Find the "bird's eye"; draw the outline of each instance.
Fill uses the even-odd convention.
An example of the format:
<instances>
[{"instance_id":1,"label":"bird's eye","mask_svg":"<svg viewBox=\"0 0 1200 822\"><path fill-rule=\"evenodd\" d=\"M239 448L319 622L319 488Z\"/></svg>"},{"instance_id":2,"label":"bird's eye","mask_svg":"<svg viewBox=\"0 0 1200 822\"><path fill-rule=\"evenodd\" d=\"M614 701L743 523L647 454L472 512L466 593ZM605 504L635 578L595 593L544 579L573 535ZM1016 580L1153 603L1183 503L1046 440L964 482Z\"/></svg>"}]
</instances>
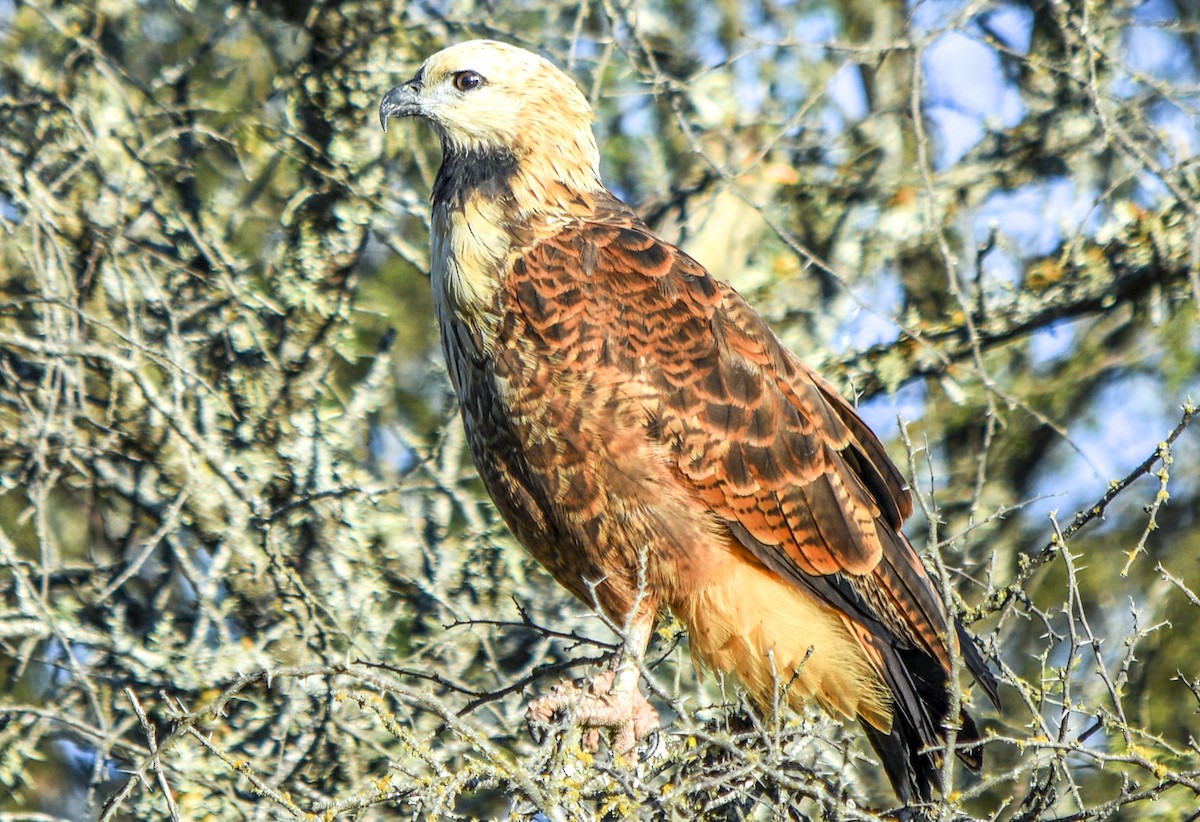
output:
<instances>
[{"instance_id":1,"label":"bird's eye","mask_svg":"<svg viewBox=\"0 0 1200 822\"><path fill-rule=\"evenodd\" d=\"M456 72L453 76L452 83L455 89L462 92L470 91L479 87L484 84L484 78L477 72L470 70Z\"/></svg>"}]
</instances>

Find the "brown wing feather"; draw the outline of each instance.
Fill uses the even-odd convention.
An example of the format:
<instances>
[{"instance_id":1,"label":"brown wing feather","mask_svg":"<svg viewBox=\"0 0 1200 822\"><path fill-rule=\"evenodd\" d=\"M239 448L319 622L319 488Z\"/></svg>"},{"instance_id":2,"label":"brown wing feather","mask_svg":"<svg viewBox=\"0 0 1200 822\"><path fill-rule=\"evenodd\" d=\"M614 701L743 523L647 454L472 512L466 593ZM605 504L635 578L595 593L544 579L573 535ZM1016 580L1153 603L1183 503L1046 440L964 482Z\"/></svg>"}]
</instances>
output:
<instances>
[{"instance_id":1,"label":"brown wing feather","mask_svg":"<svg viewBox=\"0 0 1200 822\"><path fill-rule=\"evenodd\" d=\"M913 507L904 480L879 441L843 398L787 350L743 299L684 253L657 238L622 206L613 205L609 213L570 226L531 249L516 265L518 302L531 329L562 342L566 368L608 367L635 392L644 392L648 425L675 458L679 475L760 561L811 590L863 624L883 641L926 650L948 668L948 647L954 640L940 601L917 555L898 529Z\"/></svg>"}]
</instances>

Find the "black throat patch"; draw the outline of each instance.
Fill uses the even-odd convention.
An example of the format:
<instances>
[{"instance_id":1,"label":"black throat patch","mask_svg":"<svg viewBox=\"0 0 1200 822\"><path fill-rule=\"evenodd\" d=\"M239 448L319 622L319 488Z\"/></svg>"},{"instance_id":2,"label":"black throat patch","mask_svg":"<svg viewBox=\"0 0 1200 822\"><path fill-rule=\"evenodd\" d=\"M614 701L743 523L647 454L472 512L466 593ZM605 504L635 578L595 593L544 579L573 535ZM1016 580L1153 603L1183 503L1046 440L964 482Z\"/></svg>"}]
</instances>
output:
<instances>
[{"instance_id":1,"label":"black throat patch","mask_svg":"<svg viewBox=\"0 0 1200 822\"><path fill-rule=\"evenodd\" d=\"M489 199L512 197L511 181L518 171L518 162L515 155L504 149L462 152L447 150L432 190L433 202L446 204L453 208L462 208L470 195L478 194Z\"/></svg>"}]
</instances>

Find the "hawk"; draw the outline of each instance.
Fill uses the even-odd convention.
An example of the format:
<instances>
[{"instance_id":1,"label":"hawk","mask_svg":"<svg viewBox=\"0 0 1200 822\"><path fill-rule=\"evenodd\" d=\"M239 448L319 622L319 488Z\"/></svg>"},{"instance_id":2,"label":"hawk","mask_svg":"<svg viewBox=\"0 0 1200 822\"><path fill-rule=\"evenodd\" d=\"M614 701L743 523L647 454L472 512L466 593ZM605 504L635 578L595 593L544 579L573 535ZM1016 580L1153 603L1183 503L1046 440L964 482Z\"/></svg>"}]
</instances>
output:
<instances>
[{"instance_id":1,"label":"hawk","mask_svg":"<svg viewBox=\"0 0 1200 822\"><path fill-rule=\"evenodd\" d=\"M859 720L902 801L930 798L951 723L958 728L956 754L975 770L981 765L978 731L969 713L950 718L949 678L956 653L996 703L995 679L961 625L953 624L921 560L900 529L913 507L904 478L852 406L786 348L740 295L675 246L659 237L601 183L591 107L575 83L550 62L516 46L473 40L439 51L381 100L380 117L419 117L432 124L444 156L432 190L431 282L445 358L478 472L513 534L564 587L623 628L623 657L586 692L559 689L530 708L544 718L571 703L577 723L615 730L614 748L628 750L659 721L639 688L639 663L660 613L669 608L687 627L693 659L705 667L738 677L765 710L782 688L793 706L812 700L826 711Z\"/></svg>"}]
</instances>

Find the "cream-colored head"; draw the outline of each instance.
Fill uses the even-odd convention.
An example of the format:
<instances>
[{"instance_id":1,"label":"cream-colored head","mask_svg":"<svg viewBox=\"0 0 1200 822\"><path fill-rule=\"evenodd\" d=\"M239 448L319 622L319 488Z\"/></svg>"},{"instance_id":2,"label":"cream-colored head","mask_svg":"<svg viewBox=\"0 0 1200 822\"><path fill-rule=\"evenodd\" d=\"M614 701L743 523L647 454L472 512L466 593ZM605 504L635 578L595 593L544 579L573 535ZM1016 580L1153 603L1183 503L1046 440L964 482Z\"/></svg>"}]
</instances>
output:
<instances>
[{"instance_id":1,"label":"cream-colored head","mask_svg":"<svg viewBox=\"0 0 1200 822\"><path fill-rule=\"evenodd\" d=\"M432 123L441 138L446 163L458 162L463 158L508 158L515 162L523 174L561 182L588 190L599 187L598 152L591 128L592 110L576 83L547 60L523 49L495 41L475 40L449 47L429 57L414 77L386 94L379 109L382 124L391 116L418 116Z\"/></svg>"}]
</instances>

